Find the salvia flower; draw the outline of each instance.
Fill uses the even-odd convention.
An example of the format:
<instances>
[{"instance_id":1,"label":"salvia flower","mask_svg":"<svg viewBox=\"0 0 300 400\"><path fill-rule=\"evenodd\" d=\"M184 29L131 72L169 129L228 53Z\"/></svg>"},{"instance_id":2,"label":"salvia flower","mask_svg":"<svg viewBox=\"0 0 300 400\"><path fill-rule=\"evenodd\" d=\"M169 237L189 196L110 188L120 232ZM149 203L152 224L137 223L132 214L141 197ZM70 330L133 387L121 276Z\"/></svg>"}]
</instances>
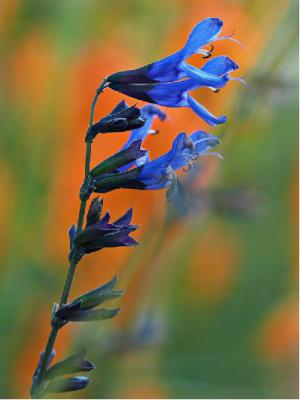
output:
<instances>
[{"instance_id":1,"label":"salvia flower","mask_svg":"<svg viewBox=\"0 0 300 400\"><path fill-rule=\"evenodd\" d=\"M136 84L147 83L151 84L159 82L167 82L176 81L183 78L189 77L188 72L184 70L186 63L186 59L195 54L203 54L205 57L210 56L210 52L202 47L217 40L228 39L234 40L229 36L225 36L217 38L222 28L223 22L218 18L206 18L194 27L184 47L175 53L169 56L137 69L119 72L111 75L106 80L113 83Z\"/></svg>"},{"instance_id":2,"label":"salvia flower","mask_svg":"<svg viewBox=\"0 0 300 400\"><path fill-rule=\"evenodd\" d=\"M100 205L96 205L101 203L101 210L102 208L102 200L96 199L91 203L87 225L84 230L74 237L73 240L71 249L70 258L75 257L78 261L85 254L92 253L104 248L111 247L134 246L139 243L129 235L139 227L136 225L132 225L131 222L133 210L129 209L124 215L112 223L110 223L110 213L108 212L100 219Z\"/></svg>"},{"instance_id":3,"label":"salvia flower","mask_svg":"<svg viewBox=\"0 0 300 400\"><path fill-rule=\"evenodd\" d=\"M190 167L191 163L201 155L206 155L208 154L220 156L218 153L209 153L211 149L220 143L219 137L201 131L197 131L189 136L184 132L179 134L175 139L171 150L162 156L152 161L150 160L146 162L142 165L128 171L121 173L117 172L100 176L94 179L93 183L95 192L104 193L119 188L124 188L148 190L153 190L167 188L176 182L176 176L175 171L185 167Z\"/></svg>"},{"instance_id":4,"label":"salvia flower","mask_svg":"<svg viewBox=\"0 0 300 400\"><path fill-rule=\"evenodd\" d=\"M86 137L86 141L92 141L98 133L122 132L143 126L145 122L143 118L141 118L141 113L139 109L135 106L129 107L123 99L108 115L101 119L90 127Z\"/></svg>"},{"instance_id":5,"label":"salvia flower","mask_svg":"<svg viewBox=\"0 0 300 400\"><path fill-rule=\"evenodd\" d=\"M116 73L108 77L107 80L111 89L118 91L131 97L168 107L189 107L194 111L210 125L216 125L226 122L226 116L215 117L194 99L190 96L189 92L201 87L208 87L216 91L224 87L230 79L237 79L230 77L230 72L237 69L238 65L227 56L220 56L210 60L200 68L196 68L185 61L190 56L199 52L207 56L209 52L200 48L213 41L232 37L227 37L217 38L223 24L221 20L217 18L208 18L196 25L189 37L187 42L183 49L165 58L138 69Z\"/></svg>"}]
</instances>

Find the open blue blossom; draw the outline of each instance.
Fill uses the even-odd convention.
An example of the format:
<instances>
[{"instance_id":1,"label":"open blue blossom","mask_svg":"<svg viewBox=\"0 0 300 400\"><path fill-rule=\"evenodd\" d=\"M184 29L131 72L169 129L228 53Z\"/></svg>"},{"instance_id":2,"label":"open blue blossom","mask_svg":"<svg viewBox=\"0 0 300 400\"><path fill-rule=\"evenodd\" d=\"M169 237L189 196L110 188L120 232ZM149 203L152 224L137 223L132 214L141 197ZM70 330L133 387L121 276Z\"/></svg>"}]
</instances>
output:
<instances>
[{"instance_id":1,"label":"open blue blossom","mask_svg":"<svg viewBox=\"0 0 300 400\"><path fill-rule=\"evenodd\" d=\"M224 22L217 18L207 18L196 25L190 35L184 47L175 53L167 57L140 68L133 70L119 72L111 75L107 78L108 86L112 89L127 95L147 102L169 107L189 107L210 125L217 125L226 122L226 116L215 117L188 94L189 92L201 87L208 87L215 91L219 90L225 86L230 79L237 79L230 76L230 72L237 69L238 65L235 62L225 55L217 57L209 61L200 68L194 67L185 61L192 55L197 53L204 54L207 58L211 53L207 50L203 49L202 47L214 41L222 39L233 39L229 36L218 37Z\"/></svg>"},{"instance_id":2,"label":"open blue blossom","mask_svg":"<svg viewBox=\"0 0 300 400\"><path fill-rule=\"evenodd\" d=\"M161 189L170 187L176 180L176 176L175 171L191 165L192 161L196 159L201 155L208 154L219 154L217 153L208 153L210 149L214 147L220 143L219 137L201 131L197 131L189 136L185 133L181 133L175 138L171 150L162 156L152 161L149 160L139 167L121 173L117 172L97 177L93 183L95 192L102 193L108 192L115 189L122 188L149 190Z\"/></svg>"},{"instance_id":3,"label":"open blue blossom","mask_svg":"<svg viewBox=\"0 0 300 400\"><path fill-rule=\"evenodd\" d=\"M226 122L226 116L216 117L189 95L190 91L203 87L208 87L214 90L218 90L225 86L227 82L231 79L230 72L237 69L238 65L227 56L219 56L208 61L202 68L198 69L192 66L187 67L191 77L183 80L165 83L149 84L133 84L111 83L110 87L115 90L134 98L168 107L189 107L199 116L211 125L216 125Z\"/></svg>"},{"instance_id":4,"label":"open blue blossom","mask_svg":"<svg viewBox=\"0 0 300 400\"><path fill-rule=\"evenodd\" d=\"M185 60L195 54L202 54L206 57L210 56L211 52L201 47L217 40L226 39L235 40L228 36L218 37L224 23L218 18L206 18L195 26L190 35L184 47L175 53L167 57L137 69L119 72L111 75L106 79L111 83L134 84L148 83L151 84L159 82L169 82L176 81L183 78L191 77L189 65Z\"/></svg>"},{"instance_id":5,"label":"open blue blossom","mask_svg":"<svg viewBox=\"0 0 300 400\"><path fill-rule=\"evenodd\" d=\"M169 152L153 161L151 161L144 165L137 178L139 180L144 183L147 189L160 189L168 187L173 183L176 178L174 171L176 171L186 166L189 166L193 160L197 159L201 154L205 154L213 147L219 144L220 140L215 136L206 133L201 131L196 131L189 137L184 133L179 134L174 140L172 148Z\"/></svg>"}]
</instances>

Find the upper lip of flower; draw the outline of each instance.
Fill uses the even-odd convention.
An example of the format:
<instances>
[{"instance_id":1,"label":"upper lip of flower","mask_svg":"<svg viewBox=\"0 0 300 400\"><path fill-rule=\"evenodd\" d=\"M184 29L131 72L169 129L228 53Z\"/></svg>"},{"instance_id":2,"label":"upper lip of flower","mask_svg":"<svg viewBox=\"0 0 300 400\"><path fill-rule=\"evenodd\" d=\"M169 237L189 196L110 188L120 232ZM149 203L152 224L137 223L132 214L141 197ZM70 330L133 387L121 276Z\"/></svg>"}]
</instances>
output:
<instances>
[{"instance_id":1,"label":"upper lip of flower","mask_svg":"<svg viewBox=\"0 0 300 400\"><path fill-rule=\"evenodd\" d=\"M218 18L206 18L198 23L194 28L189 36L187 41L183 48L176 52L162 59L136 69L118 72L111 75L107 78L107 81L112 83L133 84L154 84L160 82L173 82L189 76L189 74L184 67L186 64L186 59L195 54L203 54L205 58L209 57L213 49L209 50L203 49L202 47L215 41L225 39L229 39L238 42L238 41L229 36L218 37L218 36L224 23Z\"/></svg>"},{"instance_id":2,"label":"upper lip of flower","mask_svg":"<svg viewBox=\"0 0 300 400\"><path fill-rule=\"evenodd\" d=\"M201 48L201 47L214 41L218 36L224 23L218 18L206 18L195 26L183 48L176 52L164 58L137 69L119 72L111 75L106 79L110 82L119 83L144 83L171 82L186 77L185 71L181 68L186 59L192 55L198 53L209 55L210 52Z\"/></svg>"}]
</instances>

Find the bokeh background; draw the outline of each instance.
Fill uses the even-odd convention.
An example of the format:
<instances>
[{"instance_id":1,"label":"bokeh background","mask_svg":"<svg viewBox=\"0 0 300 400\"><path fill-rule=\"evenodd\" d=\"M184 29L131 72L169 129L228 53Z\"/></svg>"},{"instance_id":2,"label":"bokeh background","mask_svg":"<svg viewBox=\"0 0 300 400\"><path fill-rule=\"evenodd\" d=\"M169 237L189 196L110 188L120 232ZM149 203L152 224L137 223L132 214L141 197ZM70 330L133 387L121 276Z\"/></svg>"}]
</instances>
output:
<instances>
[{"instance_id":1,"label":"bokeh background","mask_svg":"<svg viewBox=\"0 0 300 400\"><path fill-rule=\"evenodd\" d=\"M220 149L225 159L203 158L199 170L180 174L185 191L184 200L179 201L181 212L176 214L166 203L164 192L117 191L105 196L105 207L116 217L130 207L134 206L134 222L142 225L136 236L141 243L139 248L108 250L86 257L78 269L71 298L98 285L120 273L120 286L128 288L121 302L123 311L115 320L66 326L59 336L56 347L58 360L85 344L89 357L97 366L88 390L64 396L121 398L186 398L296 398L298 389L297 339L298 333L298 155L297 0L163 0L1 0L0 9L1 76L0 91L1 132L0 137L0 222L1 296L0 319L0 394L2 398L27 397L32 374L49 332L49 316L53 302L58 300L66 273L68 244L67 230L77 217L79 203L77 194L83 177L84 141L90 106L95 90L106 74L143 65L179 49L195 23L209 15L224 19L224 34L234 34L245 46L228 41L217 42L215 54L228 54L240 64L239 76L246 77L249 87L233 82L217 94L203 88L195 96L213 112L230 116L227 125L211 129L188 109L168 109L168 121L154 123L159 135L149 137L146 143L153 157L167 151L176 133L203 129L223 136L223 143ZM111 154L126 140L128 133L107 135L95 141L92 159L94 163ZM106 90L97 106L96 117L104 116L123 96ZM196 55L192 61L198 66L204 61Z\"/></svg>"}]
</instances>

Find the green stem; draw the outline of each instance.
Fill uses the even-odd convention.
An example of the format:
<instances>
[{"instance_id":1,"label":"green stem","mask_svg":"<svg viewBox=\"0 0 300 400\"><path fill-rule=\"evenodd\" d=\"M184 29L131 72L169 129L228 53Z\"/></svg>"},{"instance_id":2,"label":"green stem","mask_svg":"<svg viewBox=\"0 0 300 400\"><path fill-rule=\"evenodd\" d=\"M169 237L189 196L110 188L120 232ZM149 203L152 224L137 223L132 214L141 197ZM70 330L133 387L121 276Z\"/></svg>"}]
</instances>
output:
<instances>
[{"instance_id":1,"label":"green stem","mask_svg":"<svg viewBox=\"0 0 300 400\"><path fill-rule=\"evenodd\" d=\"M32 388L32 398L38 398L42 393L44 387L41 387L47 371L48 361L52 353L59 328L56 326L54 324L50 333L44 353L42 363L37 380L37 382ZM70 263L69 268L64 287L60 302L60 307L67 302L77 265L76 260L73 258ZM89 124L89 128L93 125L95 108L98 98L105 88L106 84L105 78L102 83L98 89L94 97L91 107ZM87 200L82 200L80 206L77 225L77 235L82 231L84 220ZM85 180L88 175L90 170L91 152L92 145L91 141L86 143L85 166Z\"/></svg>"}]
</instances>

